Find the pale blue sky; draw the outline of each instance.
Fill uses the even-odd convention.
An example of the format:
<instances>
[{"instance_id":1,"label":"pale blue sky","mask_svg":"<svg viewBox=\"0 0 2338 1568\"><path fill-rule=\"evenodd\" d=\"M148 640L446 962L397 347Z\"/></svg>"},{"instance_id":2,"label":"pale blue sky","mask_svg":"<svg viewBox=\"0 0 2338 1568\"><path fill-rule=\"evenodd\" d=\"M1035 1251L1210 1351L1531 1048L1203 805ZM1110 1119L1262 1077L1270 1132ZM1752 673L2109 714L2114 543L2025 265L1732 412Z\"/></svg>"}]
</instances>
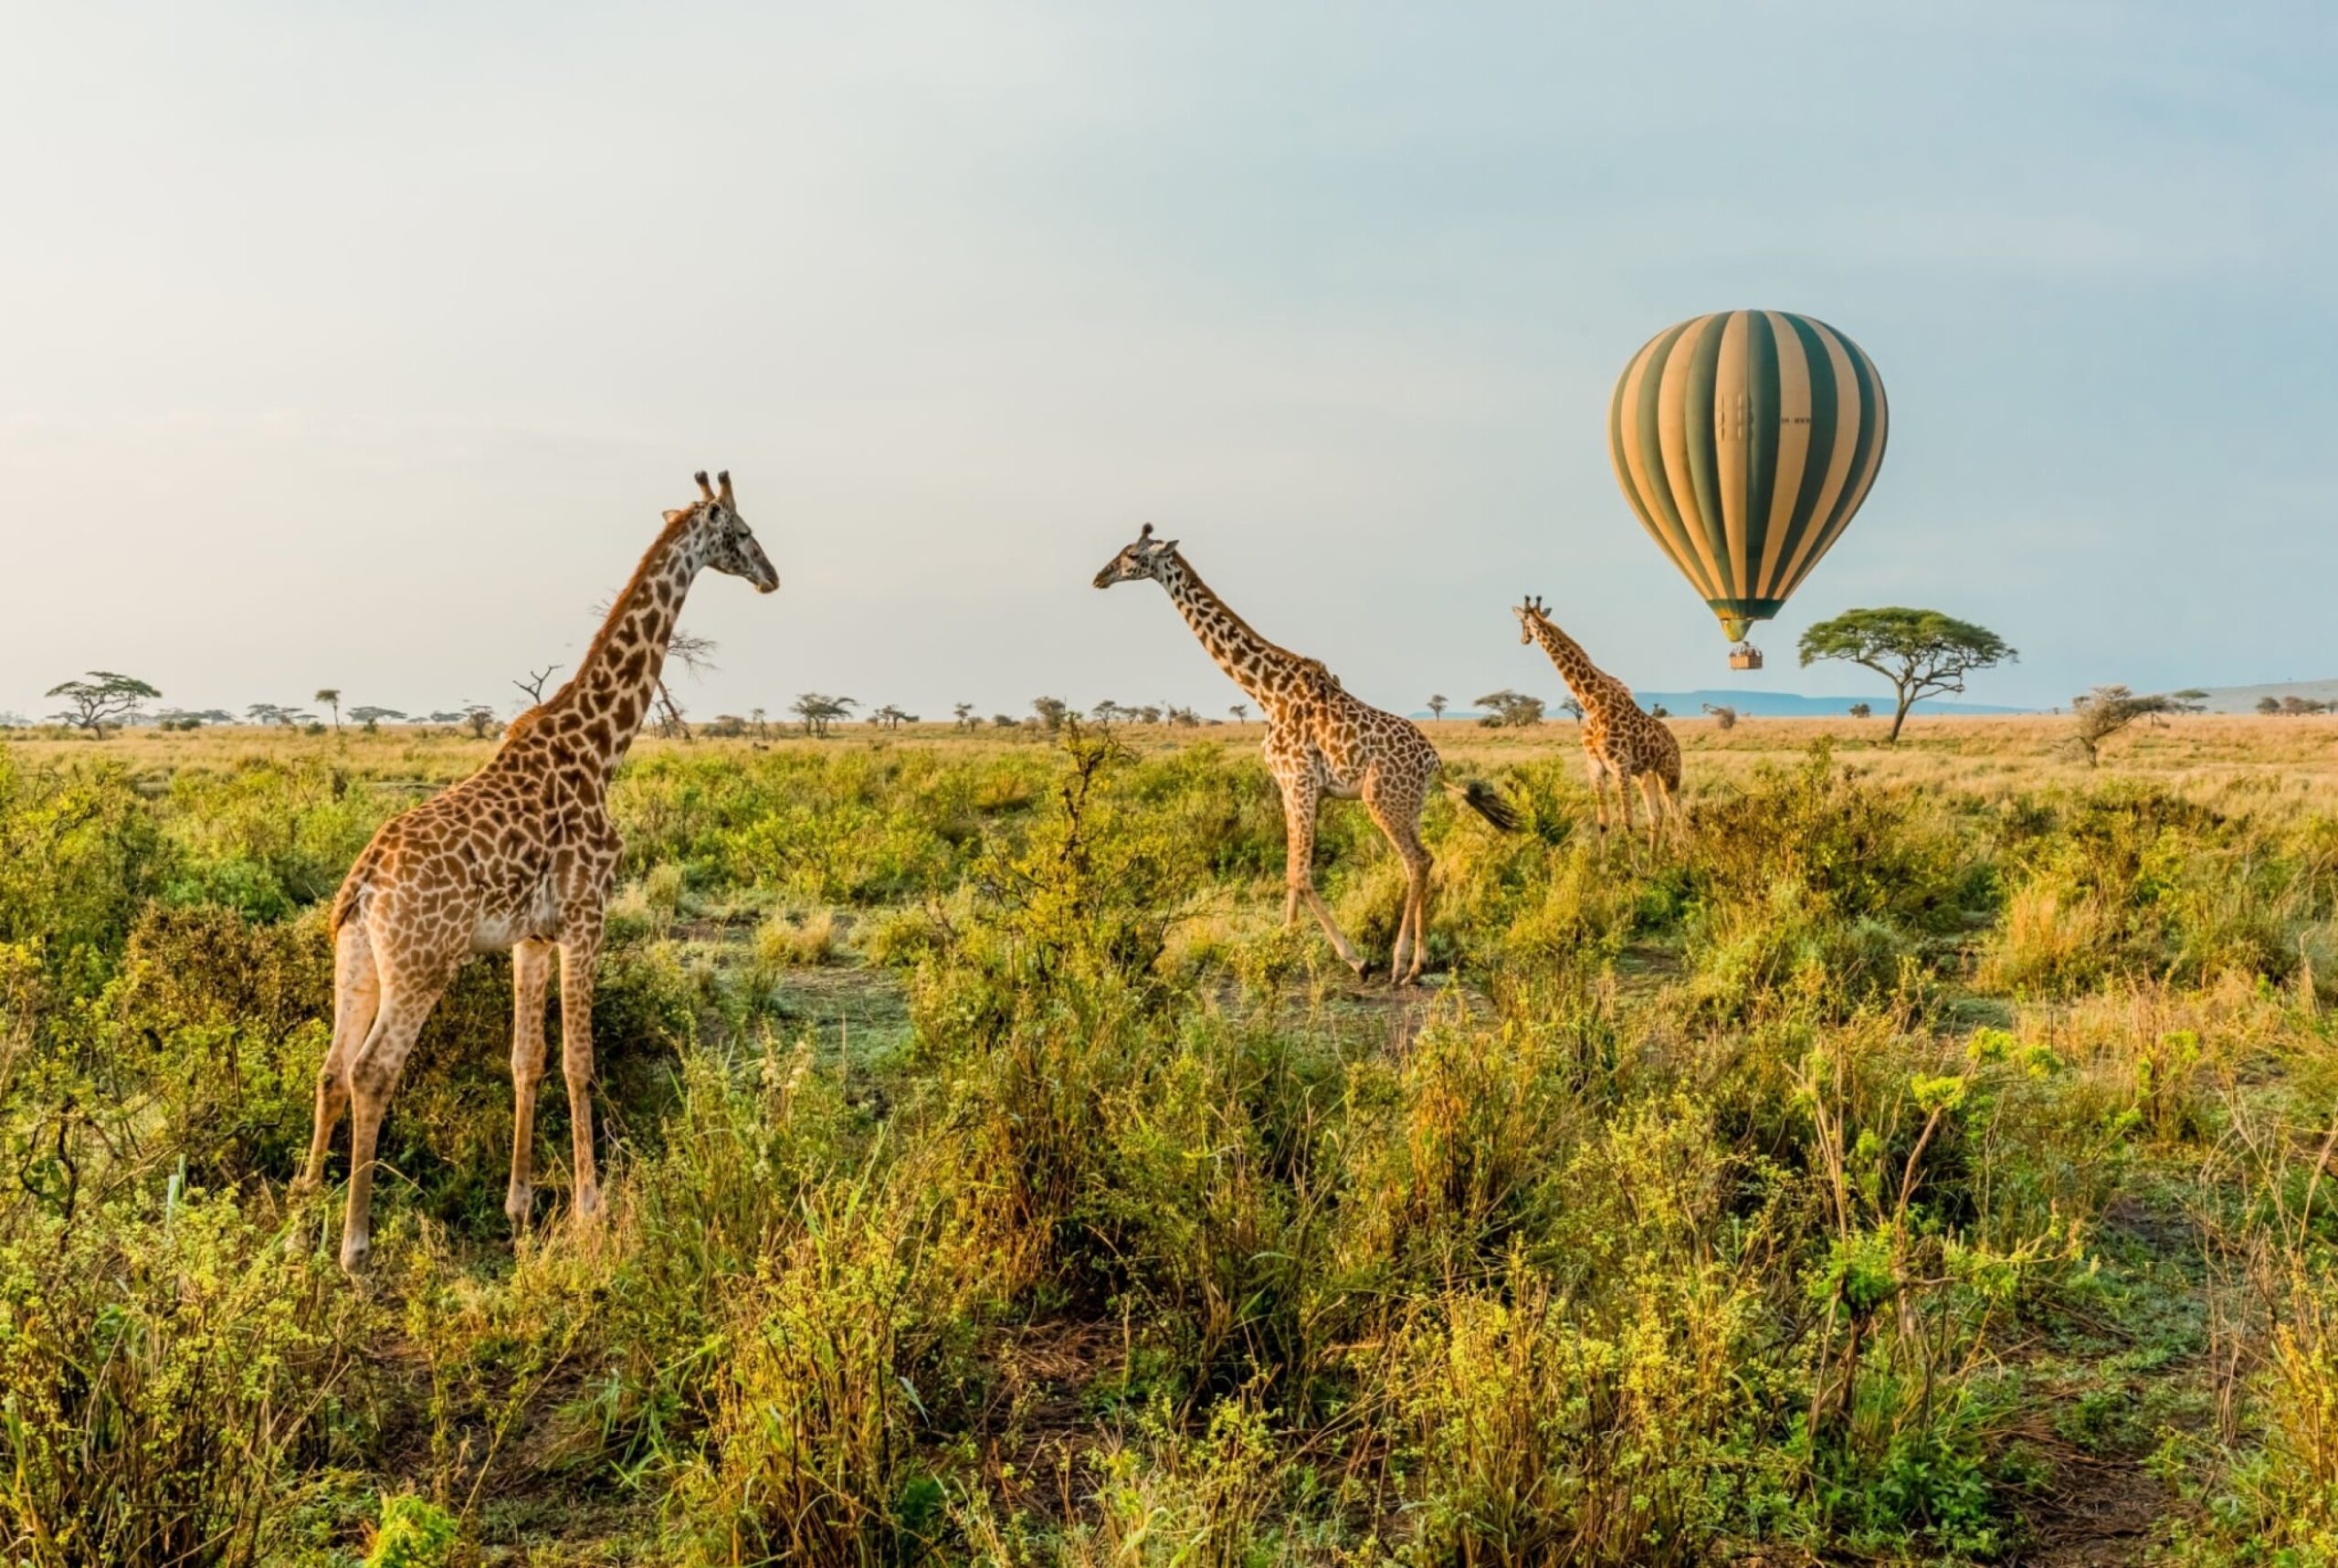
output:
<instances>
[{"instance_id":1,"label":"pale blue sky","mask_svg":"<svg viewBox=\"0 0 2338 1568\"><path fill-rule=\"evenodd\" d=\"M1617 674L1645 690L1727 683L1712 619L1633 521L1606 468L1602 424L1612 378L1652 331L1696 311L1753 305L1819 315L1861 342L1890 390L1893 445L1864 513L1763 640L1774 689L1861 690L1856 674L1794 669L1798 627L1853 604L1922 603L1990 624L2025 651L1974 700L2053 703L2091 683L2225 684L2338 675L2324 605L2338 580L2338 7L2302 5L1091 5L769 6L122 5L20 7L1 60L0 708L40 713L44 688L91 666L141 673L187 707L304 700L321 684L398 708L513 697L508 678L574 653L693 468L727 466L785 582L774 598L711 578L685 620L721 642L721 672L679 692L702 715L826 689L943 715L953 700L1018 710L1036 693L1224 707L1237 697L1148 585L1095 593L1089 577L1150 518L1268 635L1317 655L1384 706L1556 683L1506 608L1532 590Z\"/></svg>"}]
</instances>

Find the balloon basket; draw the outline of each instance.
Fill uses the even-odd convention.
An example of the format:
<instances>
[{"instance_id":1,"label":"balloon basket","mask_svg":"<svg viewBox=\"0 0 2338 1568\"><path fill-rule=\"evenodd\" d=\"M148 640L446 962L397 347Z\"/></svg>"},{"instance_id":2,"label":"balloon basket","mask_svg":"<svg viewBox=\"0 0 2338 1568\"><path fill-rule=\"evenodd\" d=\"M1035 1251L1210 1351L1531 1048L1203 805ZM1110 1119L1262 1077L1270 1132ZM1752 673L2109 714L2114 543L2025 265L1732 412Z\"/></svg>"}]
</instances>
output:
<instances>
[{"instance_id":1,"label":"balloon basket","mask_svg":"<svg viewBox=\"0 0 2338 1568\"><path fill-rule=\"evenodd\" d=\"M1758 670L1764 668L1764 657L1760 650L1748 643L1741 643L1731 648L1728 657L1728 667L1733 670Z\"/></svg>"}]
</instances>

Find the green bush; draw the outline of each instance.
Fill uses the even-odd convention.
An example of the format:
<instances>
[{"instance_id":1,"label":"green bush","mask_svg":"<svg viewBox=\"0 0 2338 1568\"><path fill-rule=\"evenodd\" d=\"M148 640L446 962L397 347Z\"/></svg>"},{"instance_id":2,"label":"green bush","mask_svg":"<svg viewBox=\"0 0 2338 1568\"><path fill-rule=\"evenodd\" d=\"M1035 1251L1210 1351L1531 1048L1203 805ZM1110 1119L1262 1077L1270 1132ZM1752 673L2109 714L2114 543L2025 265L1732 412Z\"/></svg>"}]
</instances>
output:
<instances>
[{"instance_id":1,"label":"green bush","mask_svg":"<svg viewBox=\"0 0 2338 1568\"><path fill-rule=\"evenodd\" d=\"M288 1260L275 1232L248 1219L231 1197L174 1189L169 1198L131 1197L62 1213L18 1201L0 1209L0 1552L41 1568L141 1563L264 1564L288 1539L306 1464L325 1450L341 1402L348 1394L360 1305L305 1260Z\"/></svg>"}]
</instances>

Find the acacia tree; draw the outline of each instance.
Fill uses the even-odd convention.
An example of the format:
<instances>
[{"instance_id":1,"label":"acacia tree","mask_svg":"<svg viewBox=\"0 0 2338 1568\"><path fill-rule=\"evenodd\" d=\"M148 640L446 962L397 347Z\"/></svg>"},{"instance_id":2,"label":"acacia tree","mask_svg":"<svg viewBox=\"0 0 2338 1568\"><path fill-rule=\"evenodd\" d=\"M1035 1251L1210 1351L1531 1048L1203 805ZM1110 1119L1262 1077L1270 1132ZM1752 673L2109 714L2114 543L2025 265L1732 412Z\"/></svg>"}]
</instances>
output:
<instances>
[{"instance_id":1,"label":"acacia tree","mask_svg":"<svg viewBox=\"0 0 2338 1568\"><path fill-rule=\"evenodd\" d=\"M342 729L340 709L342 692L338 688L321 688L315 692L312 700L329 707L333 729L337 734Z\"/></svg>"},{"instance_id":2,"label":"acacia tree","mask_svg":"<svg viewBox=\"0 0 2338 1568\"><path fill-rule=\"evenodd\" d=\"M1230 715L1237 723L1247 721L1248 710L1248 704L1237 702L1230 705L1228 710Z\"/></svg>"},{"instance_id":3,"label":"acacia tree","mask_svg":"<svg viewBox=\"0 0 2338 1568\"><path fill-rule=\"evenodd\" d=\"M1585 710L1580 700L1570 695L1560 700L1557 706L1574 720L1579 721L1585 717Z\"/></svg>"},{"instance_id":4,"label":"acacia tree","mask_svg":"<svg viewBox=\"0 0 2338 1568\"><path fill-rule=\"evenodd\" d=\"M1053 733L1060 730L1070 712L1069 702L1058 697L1043 696L1033 700L1031 705L1041 727L1048 732Z\"/></svg>"},{"instance_id":5,"label":"acacia tree","mask_svg":"<svg viewBox=\"0 0 2338 1568\"><path fill-rule=\"evenodd\" d=\"M848 718L849 710L859 705L855 699L809 692L799 695L789 710L803 721L807 734L816 738L826 738L830 723Z\"/></svg>"},{"instance_id":6,"label":"acacia tree","mask_svg":"<svg viewBox=\"0 0 2338 1568\"><path fill-rule=\"evenodd\" d=\"M953 710L955 722L954 727L960 730L969 730L981 721L974 714L974 705L967 702L953 703Z\"/></svg>"},{"instance_id":7,"label":"acacia tree","mask_svg":"<svg viewBox=\"0 0 2338 1568\"><path fill-rule=\"evenodd\" d=\"M1546 710L1543 700L1507 689L1475 699L1476 705L1490 710L1480 721L1489 727L1530 727L1541 722Z\"/></svg>"},{"instance_id":8,"label":"acacia tree","mask_svg":"<svg viewBox=\"0 0 2338 1568\"><path fill-rule=\"evenodd\" d=\"M2071 709L2073 719L2072 744L2091 768L2099 765L2101 746L2112 735L2141 721L2162 725L2167 714L2199 711L2207 694L2193 688L2173 693L2137 695L2123 684L2097 686L2091 692L2073 699Z\"/></svg>"},{"instance_id":9,"label":"acacia tree","mask_svg":"<svg viewBox=\"0 0 2338 1568\"><path fill-rule=\"evenodd\" d=\"M1443 714L1450 704L1447 697L1440 693L1434 694L1427 700L1427 706L1432 716L1433 721L1441 721Z\"/></svg>"},{"instance_id":10,"label":"acacia tree","mask_svg":"<svg viewBox=\"0 0 2338 1568\"><path fill-rule=\"evenodd\" d=\"M360 723L367 733L377 733L380 723L384 720L402 722L407 716L403 711L374 705L365 705L351 709L350 717Z\"/></svg>"},{"instance_id":11,"label":"acacia tree","mask_svg":"<svg viewBox=\"0 0 2338 1568\"><path fill-rule=\"evenodd\" d=\"M1716 729L1726 731L1734 728L1740 716L1733 706L1706 703L1701 705L1704 712L1712 716L1716 722Z\"/></svg>"},{"instance_id":12,"label":"acacia tree","mask_svg":"<svg viewBox=\"0 0 2338 1568\"><path fill-rule=\"evenodd\" d=\"M107 724L121 725L134 714L142 701L159 699L163 693L144 681L118 672L95 670L88 672L88 679L65 681L47 691L47 697L63 699L68 707L54 717L56 721L90 731L95 738L103 739Z\"/></svg>"},{"instance_id":13,"label":"acacia tree","mask_svg":"<svg viewBox=\"0 0 2338 1568\"><path fill-rule=\"evenodd\" d=\"M1912 703L1926 696L1944 691L1963 693L1967 674L2017 660L2017 651L1989 629L1930 610L1893 606L1854 610L1806 628L1798 643L1801 666L1823 659L1845 660L1867 668L1893 683L1897 706L1887 743L1896 742Z\"/></svg>"}]
</instances>

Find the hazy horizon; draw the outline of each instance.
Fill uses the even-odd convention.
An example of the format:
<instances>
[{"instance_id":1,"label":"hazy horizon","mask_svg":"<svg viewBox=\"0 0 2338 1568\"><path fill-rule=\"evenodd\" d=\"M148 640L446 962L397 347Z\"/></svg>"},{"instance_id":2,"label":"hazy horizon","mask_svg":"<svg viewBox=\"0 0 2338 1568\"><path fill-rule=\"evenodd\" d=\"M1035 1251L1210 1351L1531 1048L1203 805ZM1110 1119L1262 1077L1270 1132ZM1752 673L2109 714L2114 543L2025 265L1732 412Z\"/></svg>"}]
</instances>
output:
<instances>
[{"instance_id":1,"label":"hazy horizon","mask_svg":"<svg viewBox=\"0 0 2338 1568\"><path fill-rule=\"evenodd\" d=\"M815 18L718 6L505 10L98 5L26 12L0 69L1 154L21 237L0 255L13 330L0 365L0 710L46 715L45 689L94 667L138 674L185 709L306 702L315 689L409 710L517 700L511 679L574 657L695 468L727 468L784 580L774 597L710 576L683 621L721 644L717 672L675 689L698 719L828 690L944 718L953 701L1018 712L1038 693L1224 710L1238 700L1150 584L1094 592L1094 570L1152 520L1262 632L1324 659L1357 694L1401 712L1508 686L1555 697L1560 684L1507 609L1529 591L1634 688L1861 692L1879 683L1848 667L1796 668L1800 627L1854 605L1922 604L1992 626L2023 651L1965 700L2044 708L2095 683L2219 687L2334 677L2317 593L2338 567L2332 459L2337 15L2297 5L2211 16L2175 4L1471 11L1196 6L1160 12L1037 5ZM1806 310L1857 339L1891 393L1892 445L1866 510L1761 642L1771 668L1732 678L1711 616L1632 520L1608 470L1602 425L1612 379L1649 333L1690 313L1743 305Z\"/></svg>"}]
</instances>

